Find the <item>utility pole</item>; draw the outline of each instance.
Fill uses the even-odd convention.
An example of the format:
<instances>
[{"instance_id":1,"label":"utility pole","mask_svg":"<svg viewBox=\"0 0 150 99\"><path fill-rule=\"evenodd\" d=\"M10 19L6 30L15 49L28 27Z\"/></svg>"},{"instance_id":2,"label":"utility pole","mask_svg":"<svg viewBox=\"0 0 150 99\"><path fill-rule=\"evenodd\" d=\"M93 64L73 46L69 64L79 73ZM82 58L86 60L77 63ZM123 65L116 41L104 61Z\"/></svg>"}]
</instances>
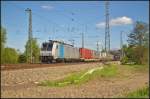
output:
<instances>
[{"instance_id":1,"label":"utility pole","mask_svg":"<svg viewBox=\"0 0 150 99\"><path fill-rule=\"evenodd\" d=\"M53 29L53 34L54 36L52 38L53 40L57 40L55 38L55 26L54 25L52 31ZM52 36L52 35L51 34L51 36Z\"/></svg>"},{"instance_id":2,"label":"utility pole","mask_svg":"<svg viewBox=\"0 0 150 99\"><path fill-rule=\"evenodd\" d=\"M84 48L84 33L82 31L82 48Z\"/></svg>"},{"instance_id":3,"label":"utility pole","mask_svg":"<svg viewBox=\"0 0 150 99\"><path fill-rule=\"evenodd\" d=\"M123 56L123 44L122 35L123 31L121 31L120 36L120 45L121 55L121 59Z\"/></svg>"},{"instance_id":4,"label":"utility pole","mask_svg":"<svg viewBox=\"0 0 150 99\"><path fill-rule=\"evenodd\" d=\"M25 11L29 13L29 23L28 36L28 40L30 44L28 45L30 45L29 49L30 55L30 63L32 63L32 13L31 9L27 8Z\"/></svg>"},{"instance_id":5,"label":"utility pole","mask_svg":"<svg viewBox=\"0 0 150 99\"><path fill-rule=\"evenodd\" d=\"M105 25L105 51L108 56L108 52L110 51L110 37L109 24L109 2L107 1L105 1L105 18L106 16Z\"/></svg>"},{"instance_id":6,"label":"utility pole","mask_svg":"<svg viewBox=\"0 0 150 99\"><path fill-rule=\"evenodd\" d=\"M99 44L97 40L97 53L99 50Z\"/></svg>"},{"instance_id":7,"label":"utility pole","mask_svg":"<svg viewBox=\"0 0 150 99\"><path fill-rule=\"evenodd\" d=\"M84 32L82 32L82 48L84 48ZM85 25L85 33L87 33L87 25Z\"/></svg>"}]
</instances>

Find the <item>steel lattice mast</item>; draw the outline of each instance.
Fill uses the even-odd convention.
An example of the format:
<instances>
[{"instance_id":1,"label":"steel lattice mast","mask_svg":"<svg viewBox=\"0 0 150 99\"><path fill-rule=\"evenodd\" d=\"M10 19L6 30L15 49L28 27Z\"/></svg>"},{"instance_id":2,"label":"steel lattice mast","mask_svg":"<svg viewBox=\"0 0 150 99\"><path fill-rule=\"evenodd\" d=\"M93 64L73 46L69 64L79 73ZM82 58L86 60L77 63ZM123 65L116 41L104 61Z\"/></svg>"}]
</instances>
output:
<instances>
[{"instance_id":1,"label":"steel lattice mast","mask_svg":"<svg viewBox=\"0 0 150 99\"><path fill-rule=\"evenodd\" d=\"M25 11L29 13L29 25L28 36L28 40L30 44L28 45L30 45L29 49L30 57L30 63L32 63L32 13L31 9L27 8Z\"/></svg>"},{"instance_id":2,"label":"steel lattice mast","mask_svg":"<svg viewBox=\"0 0 150 99\"><path fill-rule=\"evenodd\" d=\"M107 54L110 50L110 37L109 24L109 1L105 1L105 16L106 18L105 22L106 20L105 25L105 50Z\"/></svg>"}]
</instances>

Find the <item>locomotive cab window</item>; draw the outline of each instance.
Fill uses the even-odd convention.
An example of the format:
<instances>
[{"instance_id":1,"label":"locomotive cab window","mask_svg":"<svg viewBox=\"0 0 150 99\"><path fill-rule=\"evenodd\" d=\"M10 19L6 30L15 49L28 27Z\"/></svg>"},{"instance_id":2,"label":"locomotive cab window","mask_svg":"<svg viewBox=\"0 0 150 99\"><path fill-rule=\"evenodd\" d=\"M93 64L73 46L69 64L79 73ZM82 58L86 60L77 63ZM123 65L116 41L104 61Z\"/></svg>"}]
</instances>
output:
<instances>
[{"instance_id":1,"label":"locomotive cab window","mask_svg":"<svg viewBox=\"0 0 150 99\"><path fill-rule=\"evenodd\" d=\"M47 51L51 51L53 46L53 43L49 43L48 46Z\"/></svg>"},{"instance_id":2,"label":"locomotive cab window","mask_svg":"<svg viewBox=\"0 0 150 99\"><path fill-rule=\"evenodd\" d=\"M56 49L58 49L58 45L57 44Z\"/></svg>"},{"instance_id":3,"label":"locomotive cab window","mask_svg":"<svg viewBox=\"0 0 150 99\"><path fill-rule=\"evenodd\" d=\"M53 43L43 43L42 46L41 50L44 51L51 51L53 46Z\"/></svg>"},{"instance_id":4,"label":"locomotive cab window","mask_svg":"<svg viewBox=\"0 0 150 99\"><path fill-rule=\"evenodd\" d=\"M43 43L42 46L41 50L44 51L46 50L47 43Z\"/></svg>"}]
</instances>

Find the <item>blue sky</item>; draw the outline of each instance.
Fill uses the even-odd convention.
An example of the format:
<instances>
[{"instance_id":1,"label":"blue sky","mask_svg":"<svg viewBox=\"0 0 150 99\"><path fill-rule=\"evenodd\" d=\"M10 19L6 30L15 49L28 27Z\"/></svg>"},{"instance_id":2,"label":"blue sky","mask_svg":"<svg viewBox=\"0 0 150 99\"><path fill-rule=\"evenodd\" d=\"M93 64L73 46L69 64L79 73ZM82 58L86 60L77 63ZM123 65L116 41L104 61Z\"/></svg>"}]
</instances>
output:
<instances>
[{"instance_id":1,"label":"blue sky","mask_svg":"<svg viewBox=\"0 0 150 99\"><path fill-rule=\"evenodd\" d=\"M33 13L32 14L33 37L37 38L39 46L41 46L41 43L50 39L64 40L67 43L72 43L68 40L75 39L75 46L81 47L81 33L83 32L85 36L85 47L87 48L96 49L96 42L99 41L100 43L100 49L103 45L104 48L104 36L105 30L104 26L105 22L105 10L104 1L2 1L1 4L1 14L2 26L7 29L7 46L12 47L18 49L23 52L25 48L25 44L28 38L28 15L25 11L26 8L31 8ZM149 21L149 5L148 1L110 1L109 9L110 17L110 39L111 49L115 49L120 47L120 31L124 31L123 38L123 42L126 43L127 37L126 33L129 33L132 29L135 21L142 21L148 23Z\"/></svg>"}]
</instances>

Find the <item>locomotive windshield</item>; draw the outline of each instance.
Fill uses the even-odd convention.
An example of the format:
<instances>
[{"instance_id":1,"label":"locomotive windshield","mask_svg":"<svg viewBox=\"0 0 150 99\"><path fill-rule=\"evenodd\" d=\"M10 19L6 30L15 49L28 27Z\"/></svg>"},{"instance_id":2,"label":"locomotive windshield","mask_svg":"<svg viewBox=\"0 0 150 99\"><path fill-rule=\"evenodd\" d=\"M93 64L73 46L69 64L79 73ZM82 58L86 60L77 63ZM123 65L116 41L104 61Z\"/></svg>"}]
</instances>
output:
<instances>
[{"instance_id":1,"label":"locomotive windshield","mask_svg":"<svg viewBox=\"0 0 150 99\"><path fill-rule=\"evenodd\" d=\"M49 43L46 42L42 44L42 46L41 50L44 51L51 51L53 46L53 42L47 42Z\"/></svg>"}]
</instances>

